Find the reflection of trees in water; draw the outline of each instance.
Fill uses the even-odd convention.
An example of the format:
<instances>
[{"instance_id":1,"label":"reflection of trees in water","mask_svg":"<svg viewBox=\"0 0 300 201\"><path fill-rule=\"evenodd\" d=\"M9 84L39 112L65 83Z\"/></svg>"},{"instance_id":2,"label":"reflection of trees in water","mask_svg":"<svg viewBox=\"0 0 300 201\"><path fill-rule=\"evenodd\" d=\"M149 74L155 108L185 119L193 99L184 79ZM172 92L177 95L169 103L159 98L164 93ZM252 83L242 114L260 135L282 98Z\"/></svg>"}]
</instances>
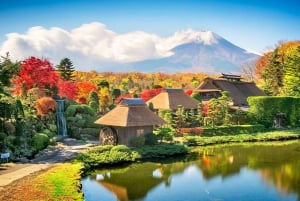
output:
<instances>
[{"instance_id":1,"label":"reflection of trees in water","mask_svg":"<svg viewBox=\"0 0 300 201\"><path fill-rule=\"evenodd\" d=\"M138 200L144 198L150 190L163 183L166 186L170 186L172 181L170 176L176 174L183 172L186 168L192 164L192 161L188 162L190 159L183 157L175 159L162 161L155 163L151 162L137 163L131 165L123 168L115 168L103 170L93 174L92 178L99 178L98 183L104 187L117 196L118 200L122 201L131 200ZM158 175L153 175L154 173Z\"/></svg>"},{"instance_id":2,"label":"reflection of trees in water","mask_svg":"<svg viewBox=\"0 0 300 201\"><path fill-rule=\"evenodd\" d=\"M285 193L297 193L300 200L300 160L296 162L291 164L292 163L282 165L278 167L261 169L260 172L263 179L270 185L274 185L280 192Z\"/></svg>"},{"instance_id":3,"label":"reflection of trees in water","mask_svg":"<svg viewBox=\"0 0 300 201\"><path fill-rule=\"evenodd\" d=\"M239 172L242 167L247 166L248 168L258 170L261 174L262 177L268 184L273 185L281 192L286 193L297 193L300 200L300 141L291 141L289 142L267 143L263 143L232 145L224 145L201 148L200 151L203 155L202 160L197 163L203 174L204 178L209 179L213 177L221 175L224 178Z\"/></svg>"},{"instance_id":4,"label":"reflection of trees in water","mask_svg":"<svg viewBox=\"0 0 300 201\"><path fill-rule=\"evenodd\" d=\"M297 142L281 143L256 143L214 146L198 148L195 152L187 157L177 158L176 160L172 159L162 161L152 162L136 163L123 168L106 169L97 173L104 175L103 180L97 182L107 188L121 200L136 200L143 199L147 193L159 185L172 186L172 177L177 174L180 174L192 165L196 165L200 170L204 178L208 180L216 176L221 176L225 179L229 176L240 172L241 168L246 166L251 169L261 172L262 178L268 183L277 187L279 191L289 193L297 193L300 200L300 141Z\"/></svg>"}]
</instances>

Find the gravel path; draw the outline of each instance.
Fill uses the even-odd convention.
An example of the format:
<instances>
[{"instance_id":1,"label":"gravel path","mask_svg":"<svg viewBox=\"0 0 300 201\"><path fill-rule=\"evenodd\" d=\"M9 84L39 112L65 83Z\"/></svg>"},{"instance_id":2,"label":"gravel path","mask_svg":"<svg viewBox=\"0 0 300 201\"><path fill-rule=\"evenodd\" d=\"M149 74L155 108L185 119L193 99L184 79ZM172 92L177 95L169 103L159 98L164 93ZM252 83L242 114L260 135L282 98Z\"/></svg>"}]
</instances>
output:
<instances>
[{"instance_id":1,"label":"gravel path","mask_svg":"<svg viewBox=\"0 0 300 201\"><path fill-rule=\"evenodd\" d=\"M57 163L61 163L69 160L74 158L78 153L85 151L88 147L97 145L99 143L96 141L79 142L75 140L67 138L62 142L60 142L55 146L50 147L44 150L32 160L25 163L10 163L2 165L0 171L0 192L10 185L10 184L31 174L48 169Z\"/></svg>"}]
</instances>

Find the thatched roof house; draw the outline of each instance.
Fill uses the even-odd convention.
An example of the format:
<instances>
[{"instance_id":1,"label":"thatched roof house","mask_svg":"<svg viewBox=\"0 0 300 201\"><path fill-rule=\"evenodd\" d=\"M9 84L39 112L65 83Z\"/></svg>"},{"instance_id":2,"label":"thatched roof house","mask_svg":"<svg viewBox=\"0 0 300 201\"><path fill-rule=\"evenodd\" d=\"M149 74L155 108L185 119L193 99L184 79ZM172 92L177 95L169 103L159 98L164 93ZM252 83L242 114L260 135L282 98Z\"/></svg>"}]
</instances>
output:
<instances>
[{"instance_id":1,"label":"thatched roof house","mask_svg":"<svg viewBox=\"0 0 300 201\"><path fill-rule=\"evenodd\" d=\"M183 89L164 89L161 93L149 100L147 102L148 106L151 102L152 103L155 110L162 109L167 109L176 110L178 107L180 105L184 107L184 109L197 109L199 102L195 99L191 97L184 93Z\"/></svg>"},{"instance_id":2,"label":"thatched roof house","mask_svg":"<svg viewBox=\"0 0 300 201\"><path fill-rule=\"evenodd\" d=\"M254 82L245 82L241 81L241 76L223 74L220 78L216 79L212 78L205 78L204 80L195 91L198 91L201 96L202 96L202 100L208 100L211 98L216 98L220 96L222 91L227 91L229 92L229 96L231 97L233 101L233 105L238 106L248 106L247 99L250 96L263 96L266 94L258 88L255 84Z\"/></svg>"},{"instance_id":3,"label":"thatched roof house","mask_svg":"<svg viewBox=\"0 0 300 201\"><path fill-rule=\"evenodd\" d=\"M95 121L95 123L107 126L102 129L100 135L100 144L121 144L130 145L130 140L134 137L144 135L148 133L153 132L153 126L157 125L161 125L166 122L158 116L148 108L143 99L135 98L123 98L120 102L115 108L106 114L102 117Z\"/></svg>"}]
</instances>

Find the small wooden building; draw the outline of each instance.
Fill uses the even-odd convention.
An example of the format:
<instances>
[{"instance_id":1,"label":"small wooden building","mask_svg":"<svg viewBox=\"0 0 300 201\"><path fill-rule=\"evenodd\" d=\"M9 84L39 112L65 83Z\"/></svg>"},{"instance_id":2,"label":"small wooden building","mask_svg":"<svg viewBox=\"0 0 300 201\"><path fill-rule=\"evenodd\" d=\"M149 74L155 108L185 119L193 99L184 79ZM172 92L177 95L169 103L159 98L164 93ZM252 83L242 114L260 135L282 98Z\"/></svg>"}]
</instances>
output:
<instances>
[{"instance_id":1,"label":"small wooden building","mask_svg":"<svg viewBox=\"0 0 300 201\"><path fill-rule=\"evenodd\" d=\"M222 74L223 75L216 79L214 78L205 78L204 80L195 91L199 93L201 96L203 101L207 101L212 98L217 98L221 96L221 92L223 91L227 91L232 99L233 101L233 105L236 106L248 106L247 99L250 96L265 96L265 93L256 86L254 82L247 82L241 81L241 76L234 75Z\"/></svg>"},{"instance_id":2,"label":"small wooden building","mask_svg":"<svg viewBox=\"0 0 300 201\"><path fill-rule=\"evenodd\" d=\"M114 145L119 144L130 145L130 140L135 137L140 136L153 132L154 126L158 125L162 125L166 122L158 116L148 108L143 99L137 98L123 98L120 102L115 108L106 114L102 117L95 121L96 124L100 124L104 126L101 130L99 138L101 145L113 144Z\"/></svg>"},{"instance_id":3,"label":"small wooden building","mask_svg":"<svg viewBox=\"0 0 300 201\"><path fill-rule=\"evenodd\" d=\"M152 103L155 110L164 109L169 109L174 110L178 109L179 104L180 105L185 109L197 109L199 102L195 99L184 93L183 89L175 89L167 88L169 89L164 89L161 93L149 100L147 102L148 106L151 102Z\"/></svg>"}]
</instances>

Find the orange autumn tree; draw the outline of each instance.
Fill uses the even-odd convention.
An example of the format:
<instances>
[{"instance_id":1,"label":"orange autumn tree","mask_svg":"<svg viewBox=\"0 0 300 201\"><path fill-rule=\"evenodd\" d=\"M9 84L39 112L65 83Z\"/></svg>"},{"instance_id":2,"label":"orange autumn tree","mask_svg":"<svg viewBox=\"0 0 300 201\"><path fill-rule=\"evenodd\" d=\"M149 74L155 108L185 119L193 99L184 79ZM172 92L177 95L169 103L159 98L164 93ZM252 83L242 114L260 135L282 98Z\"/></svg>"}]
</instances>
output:
<instances>
[{"instance_id":1,"label":"orange autumn tree","mask_svg":"<svg viewBox=\"0 0 300 201\"><path fill-rule=\"evenodd\" d=\"M258 84L263 90L266 94L271 95L293 95L297 94L299 84L298 79L298 75L299 69L297 69L297 62L293 62L293 58L299 57L299 53L298 49L300 46L300 41L290 41L288 42L280 43L276 46L274 50L264 54L262 57L260 57L256 63L255 75L257 76L259 82Z\"/></svg>"},{"instance_id":2,"label":"orange autumn tree","mask_svg":"<svg viewBox=\"0 0 300 201\"><path fill-rule=\"evenodd\" d=\"M40 116L45 116L49 114L49 112L52 112L56 110L56 106L57 106L56 102L53 98L49 97L43 97L38 99L37 99L35 103L35 107L37 111L37 114Z\"/></svg>"},{"instance_id":3,"label":"orange autumn tree","mask_svg":"<svg viewBox=\"0 0 300 201\"><path fill-rule=\"evenodd\" d=\"M14 83L14 88L13 90L15 95L20 95L21 91L26 94L27 91L32 88L36 87L42 89L52 89L56 86L59 79L59 76L55 70L53 66L48 60L44 59L39 59L35 57L30 57L22 62L21 63L21 69L17 75L13 78L12 83Z\"/></svg>"},{"instance_id":4,"label":"orange autumn tree","mask_svg":"<svg viewBox=\"0 0 300 201\"><path fill-rule=\"evenodd\" d=\"M76 86L78 90L76 96L74 98L76 102L84 104L87 104L87 102L90 92L93 91L97 92L97 86L94 84L90 82L86 81L81 81L83 82L78 82L77 81Z\"/></svg>"}]
</instances>

